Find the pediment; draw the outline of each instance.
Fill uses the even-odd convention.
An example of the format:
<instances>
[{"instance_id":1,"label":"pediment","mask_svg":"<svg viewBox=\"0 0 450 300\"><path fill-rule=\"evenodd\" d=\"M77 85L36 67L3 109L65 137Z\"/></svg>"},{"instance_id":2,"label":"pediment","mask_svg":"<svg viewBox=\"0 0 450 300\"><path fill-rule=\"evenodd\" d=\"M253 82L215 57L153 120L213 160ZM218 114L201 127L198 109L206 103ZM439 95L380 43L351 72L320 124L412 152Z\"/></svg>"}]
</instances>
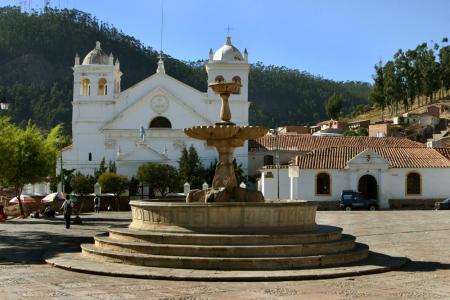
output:
<instances>
[{"instance_id":1,"label":"pediment","mask_svg":"<svg viewBox=\"0 0 450 300\"><path fill-rule=\"evenodd\" d=\"M137 128L150 120L147 119L151 117L164 116L170 114L186 120L194 120L203 124L213 124L213 122L200 113L194 108L184 101L166 89L161 86L156 86L143 96L126 107L116 114L114 118L103 126L101 130L114 129L122 129L127 120L129 124L133 124L133 128ZM139 114L143 111L149 111L145 116L145 121ZM135 124L139 120L140 120L139 124Z\"/></svg>"},{"instance_id":2,"label":"pediment","mask_svg":"<svg viewBox=\"0 0 450 300\"><path fill-rule=\"evenodd\" d=\"M135 148L127 153L121 154L117 157L116 161L120 162L129 161L141 162L152 161L169 161L168 156L164 154L159 152L148 145L142 142L138 142Z\"/></svg>"},{"instance_id":3,"label":"pediment","mask_svg":"<svg viewBox=\"0 0 450 300\"><path fill-rule=\"evenodd\" d=\"M358 154L349 160L348 160L345 167L349 169L354 168L377 169L386 169L390 167L390 163L382 156L372 149L368 148Z\"/></svg>"}]
</instances>

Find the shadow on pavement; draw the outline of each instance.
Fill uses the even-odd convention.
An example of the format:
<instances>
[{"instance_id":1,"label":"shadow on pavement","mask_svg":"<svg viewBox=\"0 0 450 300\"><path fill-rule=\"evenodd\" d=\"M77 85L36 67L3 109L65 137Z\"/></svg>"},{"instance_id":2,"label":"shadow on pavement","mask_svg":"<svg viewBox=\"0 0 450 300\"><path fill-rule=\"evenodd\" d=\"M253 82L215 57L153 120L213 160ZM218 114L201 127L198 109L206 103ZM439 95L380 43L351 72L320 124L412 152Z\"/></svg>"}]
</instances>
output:
<instances>
[{"instance_id":1,"label":"shadow on pavement","mask_svg":"<svg viewBox=\"0 0 450 300\"><path fill-rule=\"evenodd\" d=\"M403 267L400 271L413 272L428 272L440 270L450 270L450 264L432 261L411 261Z\"/></svg>"},{"instance_id":2,"label":"shadow on pavement","mask_svg":"<svg viewBox=\"0 0 450 300\"><path fill-rule=\"evenodd\" d=\"M46 232L32 232L14 232L13 234L1 236L0 259L0 264L10 263L29 264L38 264L45 263L42 257L44 253L49 251L62 252L80 252L80 243L93 243L93 237L84 237L50 233Z\"/></svg>"}]
</instances>

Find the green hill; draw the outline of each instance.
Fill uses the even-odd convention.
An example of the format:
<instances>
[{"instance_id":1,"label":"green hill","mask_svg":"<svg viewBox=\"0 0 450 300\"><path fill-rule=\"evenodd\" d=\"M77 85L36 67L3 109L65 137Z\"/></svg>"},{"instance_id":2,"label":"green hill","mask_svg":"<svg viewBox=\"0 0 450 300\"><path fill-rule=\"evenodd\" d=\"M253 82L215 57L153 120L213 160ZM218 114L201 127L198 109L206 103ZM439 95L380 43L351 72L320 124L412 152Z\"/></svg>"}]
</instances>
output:
<instances>
[{"instance_id":1,"label":"green hill","mask_svg":"<svg viewBox=\"0 0 450 300\"><path fill-rule=\"evenodd\" d=\"M14 122L20 124L32 118L40 127L47 129L59 123L64 123L66 131L70 134L72 90L73 83L72 68L76 52L82 57L90 51L97 40L102 41L102 48L120 59L122 72L122 88L125 89L149 76L156 71L158 53L150 47L145 46L139 41L83 12L75 10L58 10L49 8L42 12L24 13L17 7L2 7L0 11L0 99L6 98L10 103L10 114ZM334 93L340 93L344 99L345 114L350 112L355 105L368 103L368 97L371 87L367 82L338 82L324 79L301 71L275 66L266 66L261 63L252 65L249 81L249 98L252 103L250 110L250 123L254 125L275 126L279 125L312 123L325 118L324 103L328 97ZM206 91L207 85L204 61L184 62L168 56L165 62L166 70L168 74L201 91Z\"/></svg>"}]
</instances>

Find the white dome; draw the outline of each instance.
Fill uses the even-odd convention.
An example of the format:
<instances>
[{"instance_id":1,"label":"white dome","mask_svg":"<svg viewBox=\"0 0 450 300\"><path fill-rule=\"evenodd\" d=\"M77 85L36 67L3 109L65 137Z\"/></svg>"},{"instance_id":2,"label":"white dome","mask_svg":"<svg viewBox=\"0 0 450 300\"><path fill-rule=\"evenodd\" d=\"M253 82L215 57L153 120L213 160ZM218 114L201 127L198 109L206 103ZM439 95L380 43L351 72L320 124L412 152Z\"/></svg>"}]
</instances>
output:
<instances>
[{"instance_id":1,"label":"white dome","mask_svg":"<svg viewBox=\"0 0 450 300\"><path fill-rule=\"evenodd\" d=\"M86 65L97 64L106 65L110 64L110 60L108 55L102 50L100 46L100 41L99 43L97 40L95 49L94 49L87 54L82 63L82 65Z\"/></svg>"},{"instance_id":2,"label":"white dome","mask_svg":"<svg viewBox=\"0 0 450 300\"><path fill-rule=\"evenodd\" d=\"M228 35L227 40L225 45L224 45L215 52L213 56L213 61L228 61L226 62L235 61L244 61L244 59L240 51L235 47L231 44L231 39Z\"/></svg>"}]
</instances>

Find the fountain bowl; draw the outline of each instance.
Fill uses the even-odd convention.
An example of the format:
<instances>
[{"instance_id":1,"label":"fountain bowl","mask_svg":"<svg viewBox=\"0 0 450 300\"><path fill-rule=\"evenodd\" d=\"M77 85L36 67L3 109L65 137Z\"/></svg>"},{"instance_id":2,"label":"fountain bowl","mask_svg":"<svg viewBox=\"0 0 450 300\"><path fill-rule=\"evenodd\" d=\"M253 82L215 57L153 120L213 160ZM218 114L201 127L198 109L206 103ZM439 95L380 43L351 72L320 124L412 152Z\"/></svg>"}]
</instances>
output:
<instances>
[{"instance_id":1,"label":"fountain bowl","mask_svg":"<svg viewBox=\"0 0 450 300\"><path fill-rule=\"evenodd\" d=\"M197 126L189 128L184 128L184 133L190 137L197 139L204 140L217 140L236 139L240 139L244 140L253 139L260 137L267 133L268 129L259 127L251 126L220 125L216 125L214 126Z\"/></svg>"},{"instance_id":2,"label":"fountain bowl","mask_svg":"<svg viewBox=\"0 0 450 300\"><path fill-rule=\"evenodd\" d=\"M242 85L236 82L217 82L215 83L209 84L209 87L211 87L215 93L221 94L225 93L234 93L238 92L241 86Z\"/></svg>"}]
</instances>

